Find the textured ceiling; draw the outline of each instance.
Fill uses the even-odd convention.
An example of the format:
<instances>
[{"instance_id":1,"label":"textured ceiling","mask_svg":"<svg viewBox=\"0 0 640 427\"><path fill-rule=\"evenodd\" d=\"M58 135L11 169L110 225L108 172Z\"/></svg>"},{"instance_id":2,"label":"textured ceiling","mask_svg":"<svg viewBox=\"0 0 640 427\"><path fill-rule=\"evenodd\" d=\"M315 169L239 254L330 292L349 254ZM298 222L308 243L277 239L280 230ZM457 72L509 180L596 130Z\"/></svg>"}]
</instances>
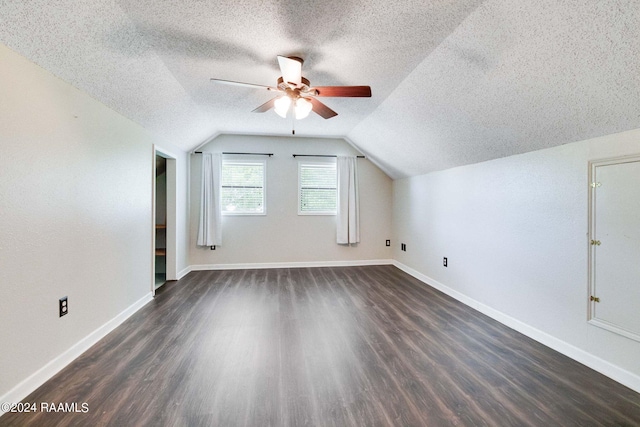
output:
<instances>
[{"instance_id":1,"label":"textured ceiling","mask_svg":"<svg viewBox=\"0 0 640 427\"><path fill-rule=\"evenodd\" d=\"M505 156L640 127L640 1L557 0L524 1L414 0L391 2L387 0L262 1L140 0L5 0L0 2L0 42L177 146L189 151L218 133L290 134L292 123L270 112L259 114L249 112L272 97L270 92L211 83L211 77L273 86L279 74L276 55L295 55L304 58L303 74L314 85L371 85L373 98L324 98L325 103L340 114L327 121L315 115L295 123L297 136L344 136L395 178L404 177Z\"/></svg>"}]
</instances>

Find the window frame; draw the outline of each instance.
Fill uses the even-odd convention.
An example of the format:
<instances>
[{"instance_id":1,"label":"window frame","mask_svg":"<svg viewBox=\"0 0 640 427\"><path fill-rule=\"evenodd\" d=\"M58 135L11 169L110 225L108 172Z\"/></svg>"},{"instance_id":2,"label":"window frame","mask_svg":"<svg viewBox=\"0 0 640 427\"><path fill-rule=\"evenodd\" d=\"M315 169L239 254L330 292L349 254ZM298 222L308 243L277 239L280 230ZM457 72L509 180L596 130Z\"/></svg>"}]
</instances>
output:
<instances>
[{"instance_id":1,"label":"window frame","mask_svg":"<svg viewBox=\"0 0 640 427\"><path fill-rule=\"evenodd\" d=\"M303 216L337 216L337 169L336 162L304 161L299 161L298 164L297 201L297 205L298 215ZM336 203L336 207L334 211L302 211L301 207L302 185L301 178L303 166L321 167L329 169L332 168L336 175L335 187Z\"/></svg>"},{"instance_id":2,"label":"window frame","mask_svg":"<svg viewBox=\"0 0 640 427\"><path fill-rule=\"evenodd\" d=\"M265 159L253 159L249 160L245 159L222 159L220 175L220 204L223 217L224 216L265 216L267 213L267 187L266 183L267 171L267 163ZM225 165L258 165L259 163L262 167L262 212L227 211L222 204L223 196L223 172Z\"/></svg>"}]
</instances>

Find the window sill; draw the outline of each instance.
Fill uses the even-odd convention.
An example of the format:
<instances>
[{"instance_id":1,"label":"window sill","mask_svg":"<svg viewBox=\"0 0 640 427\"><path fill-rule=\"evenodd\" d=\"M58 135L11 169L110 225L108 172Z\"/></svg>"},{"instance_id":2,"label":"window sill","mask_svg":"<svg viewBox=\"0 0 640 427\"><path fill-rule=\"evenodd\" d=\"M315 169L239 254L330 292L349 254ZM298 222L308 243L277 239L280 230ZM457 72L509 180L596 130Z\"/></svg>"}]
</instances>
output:
<instances>
[{"instance_id":1,"label":"window sill","mask_svg":"<svg viewBox=\"0 0 640 427\"><path fill-rule=\"evenodd\" d=\"M266 216L266 212L256 213L244 213L226 212L222 212L222 216Z\"/></svg>"},{"instance_id":2,"label":"window sill","mask_svg":"<svg viewBox=\"0 0 640 427\"><path fill-rule=\"evenodd\" d=\"M298 212L298 216L335 216L338 214L335 212Z\"/></svg>"}]
</instances>

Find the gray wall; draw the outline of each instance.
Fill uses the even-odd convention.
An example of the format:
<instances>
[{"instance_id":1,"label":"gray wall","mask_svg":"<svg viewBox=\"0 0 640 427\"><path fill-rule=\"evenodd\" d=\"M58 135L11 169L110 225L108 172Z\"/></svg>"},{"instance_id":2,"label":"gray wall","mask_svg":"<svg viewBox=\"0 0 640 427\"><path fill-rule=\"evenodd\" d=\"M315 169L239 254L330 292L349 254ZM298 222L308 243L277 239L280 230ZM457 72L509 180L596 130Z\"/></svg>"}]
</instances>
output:
<instances>
[{"instance_id":1,"label":"gray wall","mask_svg":"<svg viewBox=\"0 0 640 427\"><path fill-rule=\"evenodd\" d=\"M636 375L636 390L640 385L640 343L589 324L587 318L589 292L588 279L588 161L607 157L640 153L640 129L595 139L401 180L394 182L393 225L395 241L407 243L407 252L400 252L398 243L394 249L394 259L469 300L506 319L541 339L553 343L565 352L586 360L606 371L608 362ZM441 263L446 255L449 265L445 269Z\"/></svg>"},{"instance_id":2,"label":"gray wall","mask_svg":"<svg viewBox=\"0 0 640 427\"><path fill-rule=\"evenodd\" d=\"M225 135L221 135L200 150L215 152L271 152L275 155L267 160L267 216L223 216L223 244L213 251L195 246L198 224L201 156L193 154L191 162L191 243L190 262L197 268L232 264L321 262L390 259L392 254L391 249L385 246L385 240L390 239L391 221L391 200L392 180L368 160L358 159L361 218L361 243L356 246L348 247L336 244L335 216L298 216L297 211L297 165L300 158L293 158L292 154L322 154L351 155L359 154L354 148L342 139L334 139ZM323 158L304 158L305 161L331 161Z\"/></svg>"}]
</instances>

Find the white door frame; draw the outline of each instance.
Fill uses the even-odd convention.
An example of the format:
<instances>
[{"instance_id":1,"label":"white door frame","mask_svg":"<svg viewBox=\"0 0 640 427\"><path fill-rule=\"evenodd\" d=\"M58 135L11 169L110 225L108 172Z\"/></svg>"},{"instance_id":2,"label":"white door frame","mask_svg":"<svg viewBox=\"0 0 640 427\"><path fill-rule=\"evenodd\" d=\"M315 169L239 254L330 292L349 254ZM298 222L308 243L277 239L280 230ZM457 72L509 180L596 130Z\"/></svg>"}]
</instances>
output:
<instances>
[{"instance_id":1,"label":"white door frame","mask_svg":"<svg viewBox=\"0 0 640 427\"><path fill-rule=\"evenodd\" d=\"M155 263L156 209L156 176L155 171L156 155L166 159L166 171L167 177L166 202L167 206L166 219L166 280L177 280L177 200L176 196L177 190L177 177L176 156L169 151L154 144L153 146L152 167L153 172L152 187L152 240L151 245L152 259L151 290L153 295L155 295Z\"/></svg>"},{"instance_id":2,"label":"white door frame","mask_svg":"<svg viewBox=\"0 0 640 427\"><path fill-rule=\"evenodd\" d=\"M640 335L635 331L630 331L619 325L611 323L597 316L597 304L599 304L599 300L596 279L596 253L600 244L599 237L596 228L596 194L601 183L597 182L597 177L596 172L598 167L608 166L640 161L640 154L622 156L589 161L589 181L590 185L588 218L589 222L589 232L588 237L589 253L588 257L589 263L589 270L588 279L589 283L588 322L591 324L640 342Z\"/></svg>"}]
</instances>

